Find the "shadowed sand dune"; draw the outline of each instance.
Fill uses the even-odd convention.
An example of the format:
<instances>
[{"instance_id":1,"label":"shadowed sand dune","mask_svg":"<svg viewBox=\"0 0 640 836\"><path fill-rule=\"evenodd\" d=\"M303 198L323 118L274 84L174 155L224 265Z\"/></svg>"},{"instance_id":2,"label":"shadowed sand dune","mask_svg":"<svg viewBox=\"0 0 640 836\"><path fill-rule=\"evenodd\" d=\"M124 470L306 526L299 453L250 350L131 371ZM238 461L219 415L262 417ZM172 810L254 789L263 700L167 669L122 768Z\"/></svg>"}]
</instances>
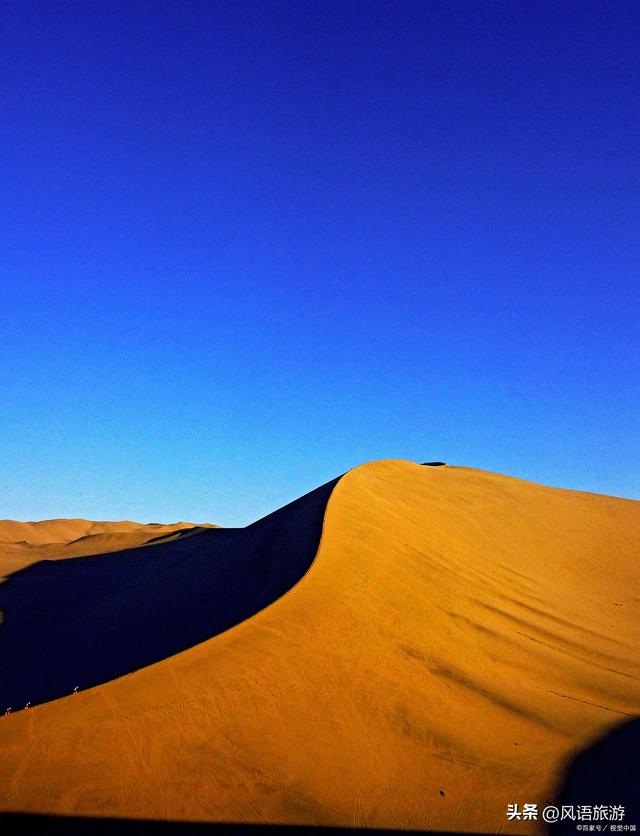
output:
<instances>
[{"instance_id":1,"label":"shadowed sand dune","mask_svg":"<svg viewBox=\"0 0 640 836\"><path fill-rule=\"evenodd\" d=\"M0 707L22 708L28 701L33 705L71 694L76 686L83 689L111 680L189 648L249 617L287 591L306 572L317 551L327 501L335 480L244 529L200 529L190 537L173 537L153 546L76 559L42 561L12 575L0 588L0 608L5 615L0 636L0 670L7 671L0 681Z\"/></svg>"},{"instance_id":2,"label":"shadowed sand dune","mask_svg":"<svg viewBox=\"0 0 640 836\"><path fill-rule=\"evenodd\" d=\"M82 693L0 719L0 795L3 811L186 821L299 824L514 833L543 832L543 822L506 822L507 803L550 803L570 786L575 756L640 713L640 503L556 489L467 468L423 467L402 461L382 461L356 468L336 483L327 506L321 543L313 566L284 596L230 629L176 655ZM145 608L143 586L156 595L153 577L131 584L139 605ZM199 575L176 587L177 595L197 594ZM45 582L41 600L55 593ZM192 545L205 534L172 545Z\"/></svg>"}]
</instances>

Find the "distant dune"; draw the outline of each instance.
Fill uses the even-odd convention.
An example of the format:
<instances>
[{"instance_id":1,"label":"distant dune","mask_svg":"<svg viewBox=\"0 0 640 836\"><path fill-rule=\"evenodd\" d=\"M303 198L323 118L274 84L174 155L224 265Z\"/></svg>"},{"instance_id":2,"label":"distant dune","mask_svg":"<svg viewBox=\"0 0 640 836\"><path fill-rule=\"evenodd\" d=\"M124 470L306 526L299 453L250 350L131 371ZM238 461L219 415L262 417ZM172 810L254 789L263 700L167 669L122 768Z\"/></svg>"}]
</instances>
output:
<instances>
[{"instance_id":1,"label":"distant dune","mask_svg":"<svg viewBox=\"0 0 640 836\"><path fill-rule=\"evenodd\" d=\"M395 460L362 465L325 489L321 538L308 572L301 561L300 525L287 524L299 505L286 506L255 541L261 551L237 573L232 548L223 562L215 559L216 531L193 536L190 544L210 542L216 569L203 585L205 551L198 557L180 541L150 548L134 583L120 585L111 606L118 619L140 607L146 584L149 596L165 595L169 587L155 580L152 553L174 555L178 594L197 603L202 589L215 611L229 594L223 566L228 565L234 582L264 593L252 615L194 646L91 689L0 718L0 803L3 811L163 820L330 825L520 834L544 832L542 821L506 821L507 804L548 804L586 792L585 774L602 782L580 804L623 803L631 824L635 776L629 761L602 760L609 739L626 748L640 710L640 502L546 487L463 467L426 467ZM28 577L41 578L35 565L0 586L19 608L29 606ZM75 606L55 580L71 576L53 569L32 597L49 614L48 594ZM271 563L283 549L298 562L290 589ZM131 551L117 555L79 559L89 567L101 561L121 578L116 558L131 559ZM94 610L81 601L76 632L91 635ZM108 638L103 609L99 607L97 651ZM24 634L35 647L28 622L39 617L36 609L26 614ZM15 661L15 683L30 674ZM0 633L6 649L11 611ZM181 575L180 562L190 560L192 570ZM170 561L159 564L170 579ZM181 632L180 619L168 627Z\"/></svg>"},{"instance_id":2,"label":"distant dune","mask_svg":"<svg viewBox=\"0 0 640 836\"><path fill-rule=\"evenodd\" d=\"M180 531L194 528L194 523L182 522L170 524L145 524L127 521L108 522L102 521L98 522L82 519L54 519L32 522L0 520L0 578L40 560L62 558L104 553L140 546L156 538L172 536Z\"/></svg>"}]
</instances>

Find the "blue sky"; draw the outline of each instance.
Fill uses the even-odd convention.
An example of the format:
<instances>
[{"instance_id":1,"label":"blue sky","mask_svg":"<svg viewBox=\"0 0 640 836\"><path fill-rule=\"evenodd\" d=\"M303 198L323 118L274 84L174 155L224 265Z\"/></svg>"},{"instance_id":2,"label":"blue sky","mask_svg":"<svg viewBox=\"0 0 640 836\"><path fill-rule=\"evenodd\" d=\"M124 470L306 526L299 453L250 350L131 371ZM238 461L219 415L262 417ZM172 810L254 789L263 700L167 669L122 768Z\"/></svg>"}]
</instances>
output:
<instances>
[{"instance_id":1,"label":"blue sky","mask_svg":"<svg viewBox=\"0 0 640 836\"><path fill-rule=\"evenodd\" d=\"M11 0L2 9L0 86L5 120L0 142L0 517L26 519L72 516L245 524L361 462L379 458L440 459L560 486L640 498L639 82L640 11L636 3L388 2L34 2Z\"/></svg>"}]
</instances>

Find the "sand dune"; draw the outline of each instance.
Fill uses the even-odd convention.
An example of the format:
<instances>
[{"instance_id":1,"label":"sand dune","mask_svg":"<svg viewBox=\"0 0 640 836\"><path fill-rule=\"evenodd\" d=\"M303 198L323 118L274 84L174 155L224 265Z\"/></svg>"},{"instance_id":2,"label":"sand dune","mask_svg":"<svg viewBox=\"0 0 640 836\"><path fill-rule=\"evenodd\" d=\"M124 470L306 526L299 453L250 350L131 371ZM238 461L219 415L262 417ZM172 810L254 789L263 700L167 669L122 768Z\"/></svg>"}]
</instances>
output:
<instances>
[{"instance_id":1,"label":"sand dune","mask_svg":"<svg viewBox=\"0 0 640 836\"><path fill-rule=\"evenodd\" d=\"M0 543L24 543L29 545L66 544L81 538L100 534L133 533L138 532L152 536L193 526L193 523L181 522L172 524L150 523L141 523L128 521L94 521L83 519L53 519L33 522L24 522L8 520L0 520Z\"/></svg>"},{"instance_id":2,"label":"sand dune","mask_svg":"<svg viewBox=\"0 0 640 836\"><path fill-rule=\"evenodd\" d=\"M3 810L181 820L300 823L504 833L542 832L542 822L506 822L507 803L551 802L568 762L601 734L640 714L640 505L636 502L550 488L468 468L424 467L401 461L383 461L356 468L338 482L329 500L317 557L302 579L270 605L230 629L172 657L86 691L0 720L0 794Z\"/></svg>"},{"instance_id":3,"label":"sand dune","mask_svg":"<svg viewBox=\"0 0 640 836\"><path fill-rule=\"evenodd\" d=\"M24 522L0 519L0 577L6 576L37 561L104 553L140 546L162 537L169 537L179 532L194 528L194 523L182 522L170 524L146 524L127 521L92 521L84 519L55 519L33 522Z\"/></svg>"},{"instance_id":4,"label":"sand dune","mask_svg":"<svg viewBox=\"0 0 640 836\"><path fill-rule=\"evenodd\" d=\"M0 609L5 615L0 641L0 668L12 674L0 680L0 705L17 710L29 702L33 705L70 694L76 686L84 690L187 649L246 619L282 595L302 577L316 555L327 500L335 482L331 482L244 529L185 529L150 546L72 560L42 561L14 574L0 588Z\"/></svg>"}]
</instances>

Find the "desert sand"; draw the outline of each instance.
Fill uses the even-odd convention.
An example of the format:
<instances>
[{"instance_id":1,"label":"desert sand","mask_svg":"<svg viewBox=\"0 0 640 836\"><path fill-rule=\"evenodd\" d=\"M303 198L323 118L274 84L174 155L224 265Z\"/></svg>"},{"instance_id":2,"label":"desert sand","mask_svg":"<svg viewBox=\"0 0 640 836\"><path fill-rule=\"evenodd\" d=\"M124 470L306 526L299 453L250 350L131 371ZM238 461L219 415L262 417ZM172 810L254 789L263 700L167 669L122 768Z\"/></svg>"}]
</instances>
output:
<instances>
[{"instance_id":1,"label":"desert sand","mask_svg":"<svg viewBox=\"0 0 640 836\"><path fill-rule=\"evenodd\" d=\"M247 527L234 529L185 529L141 547L74 559L41 561L13 574L0 589L0 608L4 615L0 644L0 668L12 673L0 680L0 705L17 710L29 702L33 705L96 686L190 648L248 618L284 594L303 576L316 555L327 502L335 480Z\"/></svg>"},{"instance_id":2,"label":"desert sand","mask_svg":"<svg viewBox=\"0 0 640 836\"><path fill-rule=\"evenodd\" d=\"M543 832L543 822L506 822L507 803L552 803L568 763L600 736L640 714L640 508L639 502L552 488L465 467L426 467L391 459L355 468L338 481L327 503L320 545L308 572L278 599L229 629L175 655L88 690L0 719L0 795L2 810L56 814L224 822L265 822L505 833Z\"/></svg>"},{"instance_id":3,"label":"desert sand","mask_svg":"<svg viewBox=\"0 0 640 836\"><path fill-rule=\"evenodd\" d=\"M193 523L181 522L170 524L151 523L147 524L128 521L92 521L84 519L53 519L34 522L24 522L9 520L0 520L0 578L41 560L62 558L105 553L140 546L158 538L169 537L179 532L196 527Z\"/></svg>"}]
</instances>

